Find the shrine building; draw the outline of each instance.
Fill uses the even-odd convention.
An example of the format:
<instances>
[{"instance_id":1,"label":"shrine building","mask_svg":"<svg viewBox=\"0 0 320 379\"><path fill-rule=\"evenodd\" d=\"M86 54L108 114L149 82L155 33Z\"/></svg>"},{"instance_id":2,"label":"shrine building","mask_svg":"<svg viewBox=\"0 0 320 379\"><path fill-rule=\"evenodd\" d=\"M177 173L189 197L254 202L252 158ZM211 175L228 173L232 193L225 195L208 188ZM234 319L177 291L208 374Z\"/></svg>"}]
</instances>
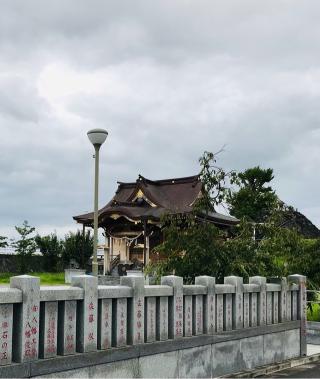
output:
<instances>
[{"instance_id":1,"label":"shrine building","mask_svg":"<svg viewBox=\"0 0 320 379\"><path fill-rule=\"evenodd\" d=\"M118 182L118 188L114 196L108 204L99 210L98 217L98 226L103 229L106 237L105 254L103 265L104 274L111 271L116 266L120 267L119 273L128 269L146 265L151 261L159 259L158 253L153 252L153 248L162 242L161 220L163 215L168 214L185 215L193 213L195 201L202 195L203 185L198 175L188 177L159 180L150 180L140 175L135 182L128 183ZM199 219L203 218L222 229L227 229L239 222L236 218L211 211L208 215L196 214ZM79 223L83 225L83 233L86 227L93 228L93 212L72 217Z\"/></svg>"}]
</instances>

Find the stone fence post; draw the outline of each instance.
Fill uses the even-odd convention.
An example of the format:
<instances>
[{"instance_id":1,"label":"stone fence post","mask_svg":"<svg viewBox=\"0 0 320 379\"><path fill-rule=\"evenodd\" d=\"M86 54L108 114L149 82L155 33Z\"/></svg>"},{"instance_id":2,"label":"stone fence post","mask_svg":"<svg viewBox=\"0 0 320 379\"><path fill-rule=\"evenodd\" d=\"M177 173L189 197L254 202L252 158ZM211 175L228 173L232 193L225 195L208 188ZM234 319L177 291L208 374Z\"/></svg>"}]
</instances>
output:
<instances>
[{"instance_id":1,"label":"stone fence post","mask_svg":"<svg viewBox=\"0 0 320 379\"><path fill-rule=\"evenodd\" d=\"M204 325L204 334L214 334L215 330L215 292L215 278L208 276L200 276L195 278L195 285L202 285L207 287L207 295L204 296L204 307L203 311Z\"/></svg>"},{"instance_id":2,"label":"stone fence post","mask_svg":"<svg viewBox=\"0 0 320 379\"><path fill-rule=\"evenodd\" d=\"M13 319L13 304L0 304L0 335L2 339L2 342L0 346L0 366L10 364L12 363L12 341Z\"/></svg>"},{"instance_id":3,"label":"stone fence post","mask_svg":"<svg viewBox=\"0 0 320 379\"><path fill-rule=\"evenodd\" d=\"M280 293L280 297L278 306L279 308L279 322L283 322L287 321L287 298L288 290L287 279L284 277L280 278L270 278L270 283L273 283L280 284L281 288Z\"/></svg>"},{"instance_id":4,"label":"stone fence post","mask_svg":"<svg viewBox=\"0 0 320 379\"><path fill-rule=\"evenodd\" d=\"M156 340L156 297L151 296L153 297L147 297L145 301L145 314L146 312L145 319L145 341L148 342L155 342Z\"/></svg>"},{"instance_id":5,"label":"stone fence post","mask_svg":"<svg viewBox=\"0 0 320 379\"><path fill-rule=\"evenodd\" d=\"M98 303L98 349L102 349L101 350L109 348L112 346L112 299L101 299Z\"/></svg>"},{"instance_id":6,"label":"stone fence post","mask_svg":"<svg viewBox=\"0 0 320 379\"><path fill-rule=\"evenodd\" d=\"M183 338L183 316L184 312L183 305L183 279L184 278L172 275L170 276L165 276L161 278L161 285L167 285L173 287L173 296L169 298L169 306L168 319L169 323L168 327L169 333L169 338L174 339Z\"/></svg>"},{"instance_id":7,"label":"stone fence post","mask_svg":"<svg viewBox=\"0 0 320 379\"><path fill-rule=\"evenodd\" d=\"M235 329L239 329L243 328L243 278L241 277L234 276L224 277L224 284L228 284L236 286L235 287L235 294L233 300L233 307L232 305L233 311L233 324Z\"/></svg>"},{"instance_id":8,"label":"stone fence post","mask_svg":"<svg viewBox=\"0 0 320 379\"><path fill-rule=\"evenodd\" d=\"M122 276L120 284L122 285L131 287L133 290L133 295L132 299L128 299L130 303L128 307L128 343L134 345L144 343L145 313L145 296L144 281L144 277L140 276Z\"/></svg>"},{"instance_id":9,"label":"stone fence post","mask_svg":"<svg viewBox=\"0 0 320 379\"><path fill-rule=\"evenodd\" d=\"M75 354L76 350L76 328L77 306L77 300L66 300L58 303L58 343L57 350L59 355L64 355Z\"/></svg>"},{"instance_id":10,"label":"stone fence post","mask_svg":"<svg viewBox=\"0 0 320 379\"><path fill-rule=\"evenodd\" d=\"M78 276L73 276L71 279L72 286L81 287L84 291L84 299L78 302L77 313L77 352L88 352L97 350L97 321L98 315L97 311L98 305L98 281L97 277L88 275L82 275Z\"/></svg>"},{"instance_id":11,"label":"stone fence post","mask_svg":"<svg viewBox=\"0 0 320 379\"><path fill-rule=\"evenodd\" d=\"M183 305L184 311L184 317L183 321L184 329L184 336L187 337L191 337L192 335L193 319L194 315L193 312L193 302L192 295L184 295L184 301Z\"/></svg>"},{"instance_id":12,"label":"stone fence post","mask_svg":"<svg viewBox=\"0 0 320 379\"><path fill-rule=\"evenodd\" d=\"M156 299L157 304L156 307L156 329L157 339L161 341L169 339L168 338L168 297L166 296L161 296Z\"/></svg>"},{"instance_id":13,"label":"stone fence post","mask_svg":"<svg viewBox=\"0 0 320 379\"><path fill-rule=\"evenodd\" d=\"M58 310L58 301L46 301L41 304L40 309L40 321L41 327L39 337L39 358L51 358L57 355L57 332Z\"/></svg>"},{"instance_id":14,"label":"stone fence post","mask_svg":"<svg viewBox=\"0 0 320 379\"><path fill-rule=\"evenodd\" d=\"M127 334L128 327L127 323L128 317L128 302L127 298L117 298L114 303L112 307L113 308L112 325L113 336L111 336L112 340L112 346L118 347L122 347L127 345L128 341L128 332Z\"/></svg>"},{"instance_id":15,"label":"stone fence post","mask_svg":"<svg viewBox=\"0 0 320 379\"><path fill-rule=\"evenodd\" d=\"M287 321L287 296L288 290L287 279L284 277L282 277L280 283L281 284L280 301L279 307L280 313L280 322L284 322Z\"/></svg>"},{"instance_id":16,"label":"stone fence post","mask_svg":"<svg viewBox=\"0 0 320 379\"><path fill-rule=\"evenodd\" d=\"M13 328L14 332L13 351L13 360L17 362L26 362L38 359L39 335L39 325L40 321L39 319L40 297L40 278L26 275L10 277L10 288L16 288L22 291L22 303L16 305L16 308L14 313Z\"/></svg>"},{"instance_id":17,"label":"stone fence post","mask_svg":"<svg viewBox=\"0 0 320 379\"><path fill-rule=\"evenodd\" d=\"M298 304L298 317L300 320L300 356L306 356L307 352L306 329L307 325L306 308L307 295L306 290L306 276L296 274L288 276L289 283L294 283L299 285Z\"/></svg>"},{"instance_id":18,"label":"stone fence post","mask_svg":"<svg viewBox=\"0 0 320 379\"><path fill-rule=\"evenodd\" d=\"M258 324L259 326L264 325L266 325L266 278L261 276L255 276L249 278L249 283L252 284L256 284L260 286L260 290L258 293Z\"/></svg>"}]
</instances>

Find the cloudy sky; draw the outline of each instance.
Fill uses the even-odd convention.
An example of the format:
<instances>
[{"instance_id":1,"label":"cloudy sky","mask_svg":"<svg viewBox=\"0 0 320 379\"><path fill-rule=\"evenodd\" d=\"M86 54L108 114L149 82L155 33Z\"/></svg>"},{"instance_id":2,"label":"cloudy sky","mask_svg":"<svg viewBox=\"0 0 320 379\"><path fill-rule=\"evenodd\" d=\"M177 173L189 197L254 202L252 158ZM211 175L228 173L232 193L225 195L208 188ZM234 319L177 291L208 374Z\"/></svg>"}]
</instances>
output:
<instances>
[{"instance_id":1,"label":"cloudy sky","mask_svg":"<svg viewBox=\"0 0 320 379\"><path fill-rule=\"evenodd\" d=\"M267 1L247 0L127 0L67 0L44 1L40 0L1 0L0 27L0 234L14 236L14 226L26 219L42 233L56 231L60 234L77 228L71 216L91 210L93 201L93 150L85 133L91 128L107 128L109 136L101 152L101 167L100 206L109 201L116 188L116 181L134 181L139 173L152 179L193 175L198 172L197 160L204 150L215 151L226 145L218 163L226 168L239 170L256 165L275 168L274 186L281 198L301 211L320 227L319 168L320 164L320 22L320 0L271 0Z\"/></svg>"}]
</instances>

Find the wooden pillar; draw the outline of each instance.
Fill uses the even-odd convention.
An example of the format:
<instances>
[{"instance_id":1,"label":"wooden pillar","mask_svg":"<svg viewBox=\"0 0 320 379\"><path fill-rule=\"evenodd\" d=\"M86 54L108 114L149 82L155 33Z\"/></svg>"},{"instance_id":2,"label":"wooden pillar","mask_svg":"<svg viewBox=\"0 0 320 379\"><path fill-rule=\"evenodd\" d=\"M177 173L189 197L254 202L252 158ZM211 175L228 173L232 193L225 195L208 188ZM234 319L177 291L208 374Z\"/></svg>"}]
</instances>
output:
<instances>
[{"instance_id":1,"label":"wooden pillar","mask_svg":"<svg viewBox=\"0 0 320 379\"><path fill-rule=\"evenodd\" d=\"M149 240L149 236L146 236L146 265L148 265L150 260L150 253Z\"/></svg>"},{"instance_id":2,"label":"wooden pillar","mask_svg":"<svg viewBox=\"0 0 320 379\"><path fill-rule=\"evenodd\" d=\"M105 238L104 255L104 275L106 275L110 270L110 258L111 242L111 238L110 236L108 240L107 233L105 230ZM109 239L108 246L107 248L107 242Z\"/></svg>"},{"instance_id":3,"label":"wooden pillar","mask_svg":"<svg viewBox=\"0 0 320 379\"><path fill-rule=\"evenodd\" d=\"M108 263L108 268L109 266L108 270L111 271L111 262L114 257L113 258L113 253L114 241L113 237L110 236L109 241L109 246Z\"/></svg>"},{"instance_id":4,"label":"wooden pillar","mask_svg":"<svg viewBox=\"0 0 320 379\"><path fill-rule=\"evenodd\" d=\"M82 244L81 261L81 265L82 269L85 269L85 256L84 258L85 254L84 255L85 247L85 224L83 224L82 235Z\"/></svg>"},{"instance_id":5,"label":"wooden pillar","mask_svg":"<svg viewBox=\"0 0 320 379\"><path fill-rule=\"evenodd\" d=\"M144 268L147 264L147 258L146 254L147 248L147 240L146 242L147 234L147 221L148 220L144 219L143 224L144 243L143 254L143 258Z\"/></svg>"}]
</instances>

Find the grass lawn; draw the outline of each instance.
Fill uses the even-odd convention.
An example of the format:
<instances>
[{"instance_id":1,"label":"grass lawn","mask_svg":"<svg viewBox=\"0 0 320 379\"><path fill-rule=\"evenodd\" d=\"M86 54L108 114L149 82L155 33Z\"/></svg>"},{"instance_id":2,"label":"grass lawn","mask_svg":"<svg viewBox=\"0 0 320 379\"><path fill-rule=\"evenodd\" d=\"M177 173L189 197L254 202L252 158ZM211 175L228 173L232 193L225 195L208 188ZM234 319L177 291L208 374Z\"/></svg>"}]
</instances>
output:
<instances>
[{"instance_id":1,"label":"grass lawn","mask_svg":"<svg viewBox=\"0 0 320 379\"><path fill-rule=\"evenodd\" d=\"M320 305L318 304L312 304L312 312L308 307L307 310L307 320L310 321L320 321Z\"/></svg>"},{"instance_id":2,"label":"grass lawn","mask_svg":"<svg viewBox=\"0 0 320 379\"><path fill-rule=\"evenodd\" d=\"M36 273L28 273L28 275L30 275L40 277L40 284L43 285L58 285L65 284L64 277L64 272L54 273L44 272L38 273L34 272ZM10 281L10 277L17 275L18 274L10 273L0 273L0 284L8 284Z\"/></svg>"}]
</instances>

